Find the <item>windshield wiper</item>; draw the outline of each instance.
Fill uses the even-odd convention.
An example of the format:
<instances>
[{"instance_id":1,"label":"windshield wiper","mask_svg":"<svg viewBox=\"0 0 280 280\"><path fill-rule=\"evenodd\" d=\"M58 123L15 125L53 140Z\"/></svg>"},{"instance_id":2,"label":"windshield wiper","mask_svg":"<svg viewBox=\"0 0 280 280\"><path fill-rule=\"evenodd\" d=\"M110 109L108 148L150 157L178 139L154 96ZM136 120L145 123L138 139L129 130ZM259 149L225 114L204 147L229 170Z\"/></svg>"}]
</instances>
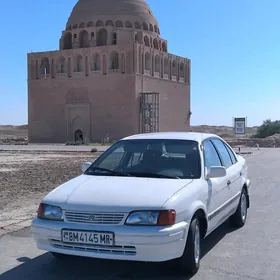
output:
<instances>
[{"instance_id":1,"label":"windshield wiper","mask_svg":"<svg viewBox=\"0 0 280 280\"><path fill-rule=\"evenodd\" d=\"M104 168L98 167L91 167L87 173L90 171L96 170L103 171L113 174L117 176L132 176L129 173L119 172L112 170Z\"/></svg>"},{"instance_id":2,"label":"windshield wiper","mask_svg":"<svg viewBox=\"0 0 280 280\"><path fill-rule=\"evenodd\" d=\"M180 177L176 176L170 176L162 174L147 172L132 172L128 173L132 176L139 177L144 177L161 178L177 179L181 179Z\"/></svg>"},{"instance_id":3,"label":"windshield wiper","mask_svg":"<svg viewBox=\"0 0 280 280\"><path fill-rule=\"evenodd\" d=\"M92 170L97 170L107 172L113 174L117 176L126 176L143 177L161 178L177 179L181 179L180 177L176 176L170 176L162 174L155 173L149 172L128 172L130 173L120 172L104 168L98 167L92 167L87 171L87 175L90 172L94 171Z\"/></svg>"}]
</instances>

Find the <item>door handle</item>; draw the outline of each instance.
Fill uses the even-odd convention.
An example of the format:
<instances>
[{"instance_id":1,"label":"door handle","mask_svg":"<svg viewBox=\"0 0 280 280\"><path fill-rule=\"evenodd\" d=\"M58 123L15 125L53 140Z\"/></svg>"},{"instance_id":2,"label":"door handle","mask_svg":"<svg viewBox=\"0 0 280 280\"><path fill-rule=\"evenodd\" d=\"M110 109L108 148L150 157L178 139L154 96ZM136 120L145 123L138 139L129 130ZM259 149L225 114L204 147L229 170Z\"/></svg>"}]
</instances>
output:
<instances>
[{"instance_id":1,"label":"door handle","mask_svg":"<svg viewBox=\"0 0 280 280\"><path fill-rule=\"evenodd\" d=\"M231 185L231 181L229 179L227 182L227 186Z\"/></svg>"}]
</instances>

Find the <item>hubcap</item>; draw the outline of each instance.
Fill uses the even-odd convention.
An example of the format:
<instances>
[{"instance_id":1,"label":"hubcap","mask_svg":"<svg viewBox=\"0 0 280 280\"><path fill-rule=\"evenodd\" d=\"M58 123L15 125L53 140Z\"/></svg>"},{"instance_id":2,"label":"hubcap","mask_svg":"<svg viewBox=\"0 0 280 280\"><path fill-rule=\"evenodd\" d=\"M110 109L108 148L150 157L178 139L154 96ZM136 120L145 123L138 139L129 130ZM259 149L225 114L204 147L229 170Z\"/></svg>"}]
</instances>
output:
<instances>
[{"instance_id":1,"label":"hubcap","mask_svg":"<svg viewBox=\"0 0 280 280\"><path fill-rule=\"evenodd\" d=\"M243 192L241 199L241 217L243 222L245 221L247 213L247 201L246 196Z\"/></svg>"},{"instance_id":2,"label":"hubcap","mask_svg":"<svg viewBox=\"0 0 280 280\"><path fill-rule=\"evenodd\" d=\"M196 264L198 264L198 263L200 259L200 232L199 227L197 224L195 228L194 239L194 255Z\"/></svg>"}]
</instances>

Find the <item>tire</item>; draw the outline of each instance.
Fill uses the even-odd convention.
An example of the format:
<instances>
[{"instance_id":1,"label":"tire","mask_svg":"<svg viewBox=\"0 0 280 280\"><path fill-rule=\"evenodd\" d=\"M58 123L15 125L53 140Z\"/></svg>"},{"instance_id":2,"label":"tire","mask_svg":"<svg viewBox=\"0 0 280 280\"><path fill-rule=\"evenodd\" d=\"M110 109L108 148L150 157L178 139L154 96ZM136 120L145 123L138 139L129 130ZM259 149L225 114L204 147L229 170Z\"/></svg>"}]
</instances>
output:
<instances>
[{"instance_id":1,"label":"tire","mask_svg":"<svg viewBox=\"0 0 280 280\"><path fill-rule=\"evenodd\" d=\"M243 188L241 194L240 199L236 212L229 219L232 226L241 227L242 227L245 225L247 218L247 212L248 206L247 193L245 188Z\"/></svg>"},{"instance_id":2,"label":"tire","mask_svg":"<svg viewBox=\"0 0 280 280\"><path fill-rule=\"evenodd\" d=\"M191 222L189 229L188 235L184 252L181 258L178 259L177 262L181 271L185 274L189 274L193 275L196 274L199 269L200 265L201 253L201 232L199 220L197 217L194 217Z\"/></svg>"}]
</instances>

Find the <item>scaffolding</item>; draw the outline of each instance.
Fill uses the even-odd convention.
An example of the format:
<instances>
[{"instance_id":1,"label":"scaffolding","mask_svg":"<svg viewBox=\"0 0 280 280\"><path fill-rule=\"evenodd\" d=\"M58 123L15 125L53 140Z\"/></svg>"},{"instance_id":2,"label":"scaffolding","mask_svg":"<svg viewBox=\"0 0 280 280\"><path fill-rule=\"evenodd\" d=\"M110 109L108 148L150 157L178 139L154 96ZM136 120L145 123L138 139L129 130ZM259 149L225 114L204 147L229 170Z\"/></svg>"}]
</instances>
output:
<instances>
[{"instance_id":1,"label":"scaffolding","mask_svg":"<svg viewBox=\"0 0 280 280\"><path fill-rule=\"evenodd\" d=\"M143 92L145 93L140 93L140 133L160 132L159 131L159 93L151 92Z\"/></svg>"}]
</instances>

